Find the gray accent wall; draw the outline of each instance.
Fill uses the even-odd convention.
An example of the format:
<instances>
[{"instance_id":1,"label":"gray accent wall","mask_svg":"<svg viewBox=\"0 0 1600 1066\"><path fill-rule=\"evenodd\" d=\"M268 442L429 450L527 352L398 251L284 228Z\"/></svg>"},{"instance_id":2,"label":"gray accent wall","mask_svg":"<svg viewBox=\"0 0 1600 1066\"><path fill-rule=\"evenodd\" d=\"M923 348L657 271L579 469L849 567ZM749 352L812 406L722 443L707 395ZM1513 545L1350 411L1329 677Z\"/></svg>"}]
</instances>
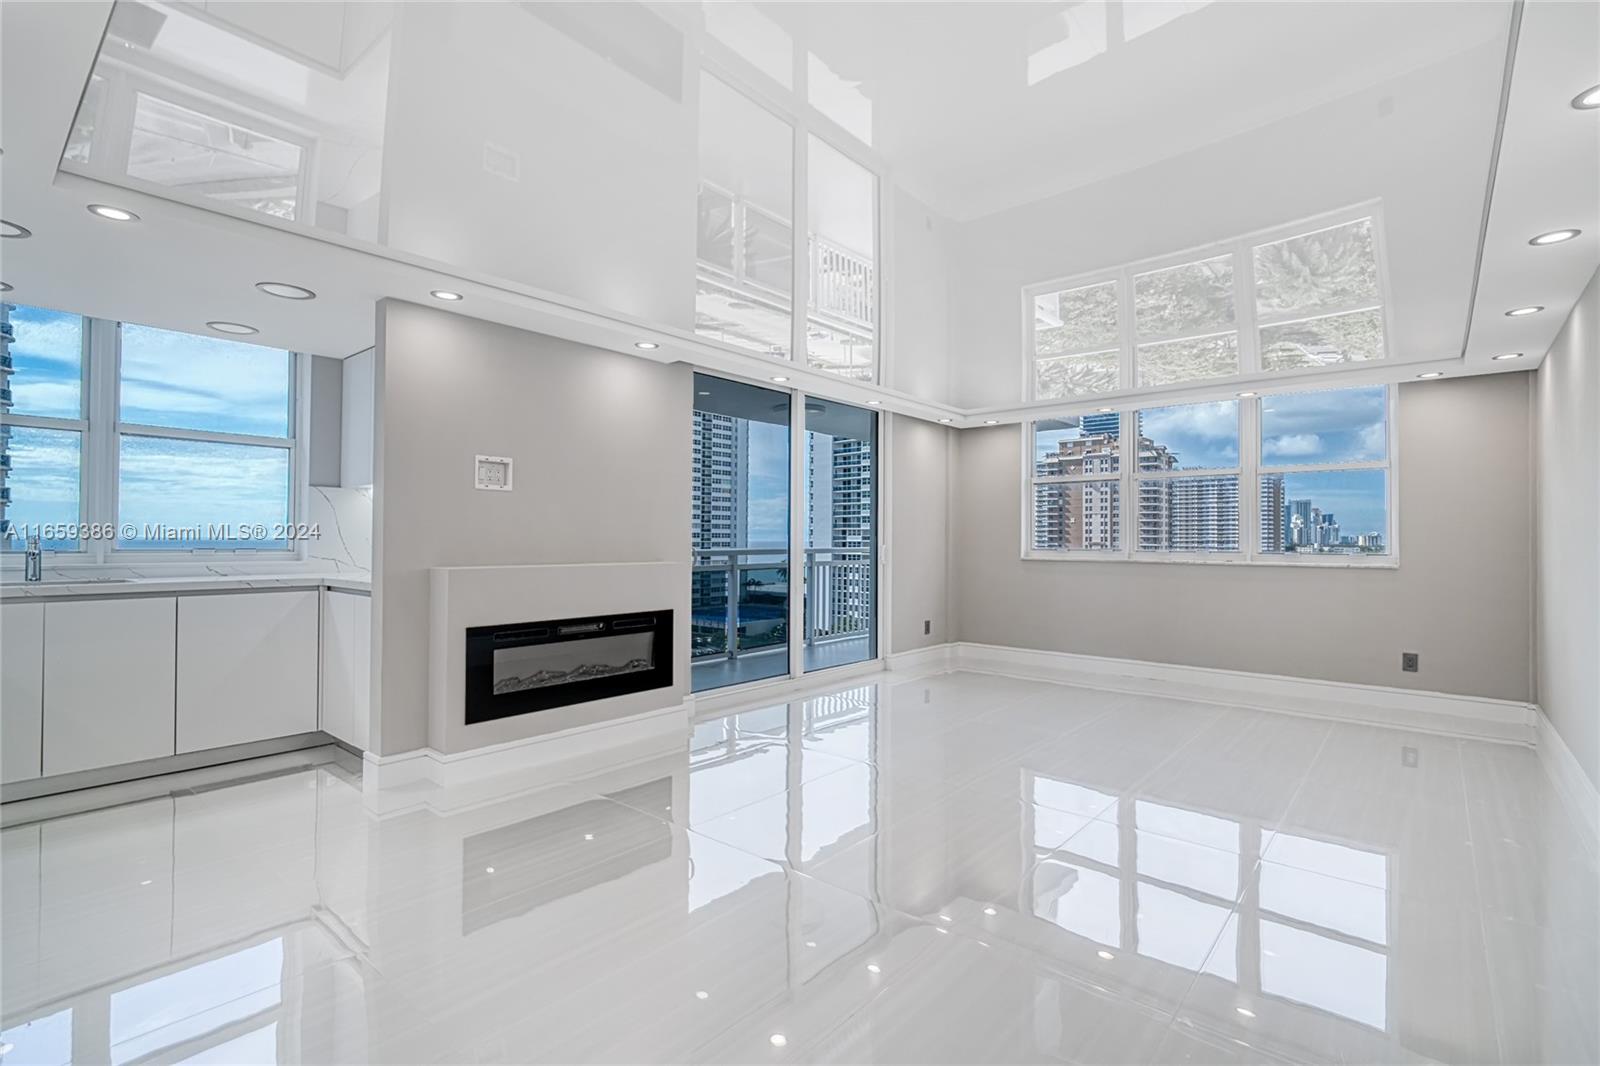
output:
<instances>
[{"instance_id":1,"label":"gray accent wall","mask_svg":"<svg viewBox=\"0 0 1600 1066\"><path fill-rule=\"evenodd\" d=\"M959 436L952 515L954 596L959 605L955 640L1526 701L1532 696L1529 636L1532 624L1532 470L1529 373L1510 373L1400 386L1397 404L1401 558L1399 569L1373 569L1021 560L1022 428L1015 426L965 430ZM1420 673L1401 673L1401 652L1420 652ZM1572 535L1594 537L1593 523Z\"/></svg>"},{"instance_id":2,"label":"gray accent wall","mask_svg":"<svg viewBox=\"0 0 1600 1066\"><path fill-rule=\"evenodd\" d=\"M1537 564L1535 578L1536 624L1535 659L1536 700L1591 781L1600 786L1600 276L1590 282L1534 377L1537 436Z\"/></svg>"},{"instance_id":3,"label":"gray accent wall","mask_svg":"<svg viewBox=\"0 0 1600 1066\"><path fill-rule=\"evenodd\" d=\"M377 310L372 705L371 750L384 756L427 746L429 568L437 566L620 562L689 562L692 375L688 366L657 363L399 301L384 300ZM477 491L473 483L475 454L510 456L514 460L512 492Z\"/></svg>"},{"instance_id":4,"label":"gray accent wall","mask_svg":"<svg viewBox=\"0 0 1600 1066\"><path fill-rule=\"evenodd\" d=\"M952 613L949 592L949 474L954 432L943 426L904 416L888 415L890 443L889 492L885 508L889 519L888 571L892 588L889 600L889 651L896 654L952 640ZM930 622L931 633L924 633L924 622Z\"/></svg>"},{"instance_id":5,"label":"gray accent wall","mask_svg":"<svg viewBox=\"0 0 1600 1066\"><path fill-rule=\"evenodd\" d=\"M311 355L308 470L310 486L336 486L341 484L341 461L343 366L342 360Z\"/></svg>"}]
</instances>

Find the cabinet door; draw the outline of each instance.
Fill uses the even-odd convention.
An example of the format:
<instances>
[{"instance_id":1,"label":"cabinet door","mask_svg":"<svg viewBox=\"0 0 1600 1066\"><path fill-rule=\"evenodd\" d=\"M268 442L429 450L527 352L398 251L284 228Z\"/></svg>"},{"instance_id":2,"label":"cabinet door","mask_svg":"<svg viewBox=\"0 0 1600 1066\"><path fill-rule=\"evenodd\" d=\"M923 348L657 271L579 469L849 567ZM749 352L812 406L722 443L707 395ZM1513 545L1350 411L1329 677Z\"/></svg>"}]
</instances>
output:
<instances>
[{"instance_id":1,"label":"cabinet door","mask_svg":"<svg viewBox=\"0 0 1600 1066\"><path fill-rule=\"evenodd\" d=\"M173 755L174 751L174 674L176 597L127 598L46 603L45 607L43 772L52 775Z\"/></svg>"},{"instance_id":2,"label":"cabinet door","mask_svg":"<svg viewBox=\"0 0 1600 1066\"><path fill-rule=\"evenodd\" d=\"M322 709L321 728L335 737L363 751L367 749L370 681L370 647L371 597L354 593L329 591L324 594L322 638Z\"/></svg>"},{"instance_id":3,"label":"cabinet door","mask_svg":"<svg viewBox=\"0 0 1600 1066\"><path fill-rule=\"evenodd\" d=\"M177 699L177 751L190 752L317 730L318 593L313 590L296 591L187 596L180 599L178 612Z\"/></svg>"},{"instance_id":4,"label":"cabinet door","mask_svg":"<svg viewBox=\"0 0 1600 1066\"><path fill-rule=\"evenodd\" d=\"M8 782L38 778L42 768L44 603L21 603L0 605L0 780Z\"/></svg>"}]
</instances>

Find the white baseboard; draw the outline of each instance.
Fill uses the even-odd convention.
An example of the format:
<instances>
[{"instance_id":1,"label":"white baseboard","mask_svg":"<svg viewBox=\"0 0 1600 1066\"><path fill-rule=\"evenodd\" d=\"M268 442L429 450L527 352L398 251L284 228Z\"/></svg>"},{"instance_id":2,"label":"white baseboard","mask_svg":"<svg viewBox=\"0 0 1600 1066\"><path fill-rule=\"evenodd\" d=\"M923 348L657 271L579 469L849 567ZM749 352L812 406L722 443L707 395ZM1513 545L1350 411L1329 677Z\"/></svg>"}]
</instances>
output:
<instances>
[{"instance_id":1,"label":"white baseboard","mask_svg":"<svg viewBox=\"0 0 1600 1066\"><path fill-rule=\"evenodd\" d=\"M1163 696L1263 710L1350 721L1456 736L1532 745L1535 741L1532 707L1525 703L1398 688L961 642L953 645L953 668L1038 678L1131 693Z\"/></svg>"},{"instance_id":2,"label":"white baseboard","mask_svg":"<svg viewBox=\"0 0 1600 1066\"><path fill-rule=\"evenodd\" d=\"M689 719L688 704L680 704L618 720L575 727L554 734L523 739L460 752L445 753L426 748L386 756L369 753L364 754L363 790L369 795L405 789L416 793L477 783L501 776L545 769L560 763L563 770L582 771L586 762L598 759L625 761L628 755L654 747L682 743L687 736Z\"/></svg>"},{"instance_id":3,"label":"white baseboard","mask_svg":"<svg viewBox=\"0 0 1600 1066\"><path fill-rule=\"evenodd\" d=\"M897 673L916 673L945 671L952 668L955 644L944 643L918 649L894 653L887 657L886 668Z\"/></svg>"},{"instance_id":4,"label":"white baseboard","mask_svg":"<svg viewBox=\"0 0 1600 1066\"><path fill-rule=\"evenodd\" d=\"M1535 706L1537 736L1536 749L1541 763L1557 789L1589 832L1591 845L1600 837L1600 792L1589 778L1565 742L1541 708Z\"/></svg>"}]
</instances>

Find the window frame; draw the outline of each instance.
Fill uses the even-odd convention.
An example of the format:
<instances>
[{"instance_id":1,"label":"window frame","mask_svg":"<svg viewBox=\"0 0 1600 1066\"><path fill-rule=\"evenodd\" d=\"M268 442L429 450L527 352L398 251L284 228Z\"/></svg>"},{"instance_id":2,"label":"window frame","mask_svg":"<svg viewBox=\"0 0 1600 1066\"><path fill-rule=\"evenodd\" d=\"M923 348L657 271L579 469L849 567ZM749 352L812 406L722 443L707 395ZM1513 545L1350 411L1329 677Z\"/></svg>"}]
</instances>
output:
<instances>
[{"instance_id":1,"label":"window frame","mask_svg":"<svg viewBox=\"0 0 1600 1066\"><path fill-rule=\"evenodd\" d=\"M1034 443L1038 422L1082 415L1045 415L1021 423L1020 558L1056 562L1324 567L1340 569L1398 569L1400 564L1399 477L1399 435L1397 431L1397 383L1385 384L1386 455L1385 459L1267 467L1261 463L1261 403L1277 395L1378 387L1371 385L1326 385L1310 388L1285 388L1239 398L1239 465L1235 468L1139 472L1136 437L1140 410L1220 401L1210 398L1176 403L1152 397L1150 403L1119 409L1119 480L1121 548L1114 550L1092 549L1037 549L1033 542L1035 484L1114 480L1104 476L1054 476L1039 478L1034 474ZM1266 552L1261 549L1260 483L1263 475L1345 471L1373 469L1385 471L1386 550L1383 554ZM1137 546L1138 482L1200 476L1233 476L1238 478L1240 549L1235 552L1206 552L1140 551Z\"/></svg>"},{"instance_id":2,"label":"window frame","mask_svg":"<svg viewBox=\"0 0 1600 1066\"><path fill-rule=\"evenodd\" d=\"M303 522L309 475L307 449L301 446L307 433L310 362L302 353L283 349L289 357L288 433L284 438L164 427L120 420L122 321L79 315L84 323L80 420L7 413L5 421L17 427L74 430L81 432L78 523L120 526L120 449L124 435L285 449L289 456L288 522ZM136 565L142 570L173 568L191 569L199 561L284 563L305 561L309 547L304 539L291 539L285 547L194 548L120 548L114 538L80 540L75 551L44 550L47 565L75 568ZM22 550L14 549L0 553L0 564L7 572L22 568Z\"/></svg>"},{"instance_id":3,"label":"window frame","mask_svg":"<svg viewBox=\"0 0 1600 1066\"><path fill-rule=\"evenodd\" d=\"M91 443L91 373L92 329L94 320L87 316L77 315L82 324L79 359L79 409L77 418L19 413L14 409L4 412L3 422L14 428L36 429L79 433L78 507L77 521L81 524L91 520L88 516L90 510L88 468ZM10 560L22 557L24 545L14 542L0 552L0 557L8 570L18 565ZM78 549L68 552L46 549L45 554L58 559L80 557L87 551L84 539L78 538ZM51 308L40 308L59 314L72 314ZM15 303L6 300L8 306L16 307Z\"/></svg>"},{"instance_id":4,"label":"window frame","mask_svg":"<svg viewBox=\"0 0 1600 1066\"><path fill-rule=\"evenodd\" d=\"M1364 361L1369 364L1390 361L1394 334L1384 218L1381 200L1372 200L1214 242L1119 265L1026 284L1021 291L1021 401L1026 404L1050 402L1068 404L1115 400L1199 388L1225 387L1249 380L1291 381L1298 377L1328 373L1328 366L1264 370L1259 334L1264 327L1296 323L1374 308L1370 301L1286 313L1256 314L1254 248L1370 219L1385 349L1384 359ZM1042 357L1036 354L1034 300L1049 293L1070 291L1107 282L1117 283L1119 340L1118 387L1113 391L1041 398L1036 389L1036 367L1042 359L1061 358L1062 352ZM1174 336L1139 337L1134 319L1134 280L1137 276L1223 256L1232 257L1234 318L1232 330L1209 328ZM1172 341L1229 334L1236 333L1239 367L1235 374L1160 385L1137 385L1137 348Z\"/></svg>"}]
</instances>

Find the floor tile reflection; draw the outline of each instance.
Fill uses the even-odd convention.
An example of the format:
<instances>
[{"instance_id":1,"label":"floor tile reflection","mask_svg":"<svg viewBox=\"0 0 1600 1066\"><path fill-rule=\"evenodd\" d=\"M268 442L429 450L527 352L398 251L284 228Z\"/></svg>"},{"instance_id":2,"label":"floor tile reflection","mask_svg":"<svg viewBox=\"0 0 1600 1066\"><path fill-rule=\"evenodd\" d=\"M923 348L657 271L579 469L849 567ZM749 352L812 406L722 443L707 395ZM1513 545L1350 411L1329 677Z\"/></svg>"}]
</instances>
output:
<instances>
[{"instance_id":1,"label":"floor tile reflection","mask_svg":"<svg viewBox=\"0 0 1600 1066\"><path fill-rule=\"evenodd\" d=\"M695 722L682 748L571 779L475 787L457 802L391 811L329 767L7 828L0 835L4 1063L482 1061L961 1062L1594 1061L1599 1057L1595 850L1526 749L981 673L891 675Z\"/></svg>"}]
</instances>

